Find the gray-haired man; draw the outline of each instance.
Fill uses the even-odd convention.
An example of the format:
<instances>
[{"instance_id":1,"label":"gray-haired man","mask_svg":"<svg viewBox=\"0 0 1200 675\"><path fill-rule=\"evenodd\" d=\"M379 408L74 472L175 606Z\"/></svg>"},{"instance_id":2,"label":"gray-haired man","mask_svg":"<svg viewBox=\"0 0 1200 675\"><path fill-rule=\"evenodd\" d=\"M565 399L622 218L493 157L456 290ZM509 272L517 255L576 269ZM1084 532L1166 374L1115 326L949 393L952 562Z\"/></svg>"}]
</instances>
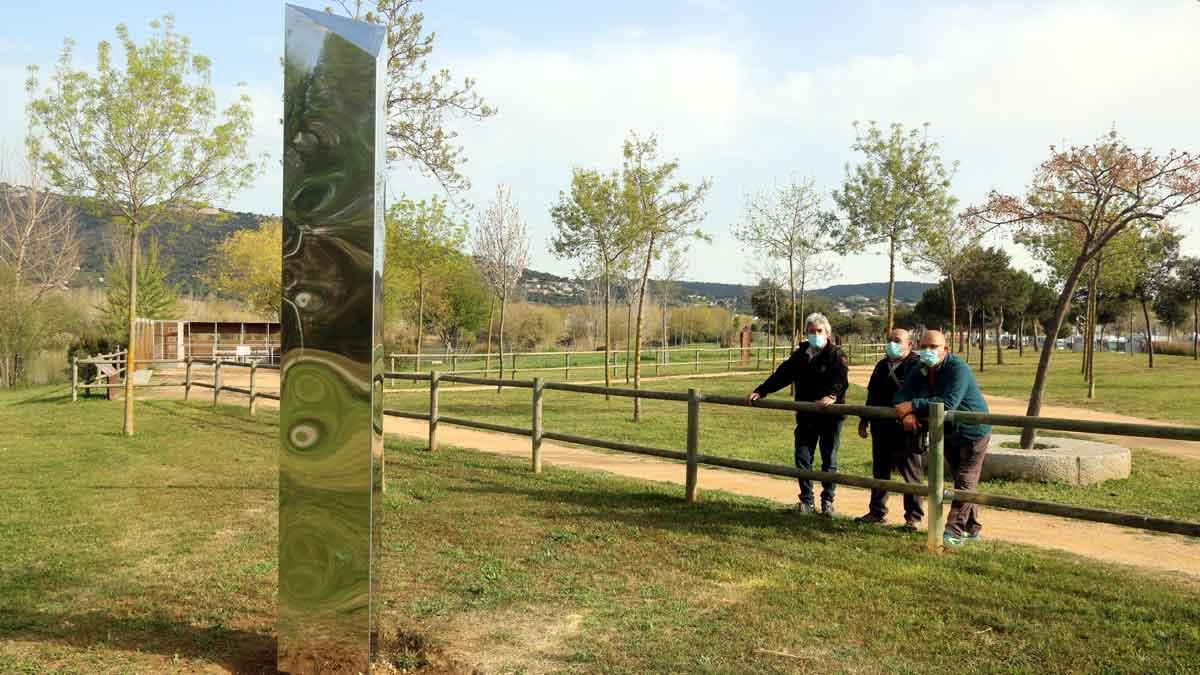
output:
<instances>
[{"instance_id":1,"label":"gray-haired man","mask_svg":"<svg viewBox=\"0 0 1200 675\"><path fill-rule=\"evenodd\" d=\"M847 359L841 350L830 341L831 327L827 318L820 313L813 313L805 319L808 339L760 385L748 395L746 400L750 404L790 384L794 385L794 401L815 402L820 407L843 402L848 385ZM794 457L797 468L811 471L814 451L819 448L821 459L821 472L837 472L837 456L844 417L839 415L804 413L797 412L794 439ZM800 492L797 510L803 514L815 511L812 480L799 479ZM830 516L834 514L835 483L822 482L821 513Z\"/></svg>"}]
</instances>

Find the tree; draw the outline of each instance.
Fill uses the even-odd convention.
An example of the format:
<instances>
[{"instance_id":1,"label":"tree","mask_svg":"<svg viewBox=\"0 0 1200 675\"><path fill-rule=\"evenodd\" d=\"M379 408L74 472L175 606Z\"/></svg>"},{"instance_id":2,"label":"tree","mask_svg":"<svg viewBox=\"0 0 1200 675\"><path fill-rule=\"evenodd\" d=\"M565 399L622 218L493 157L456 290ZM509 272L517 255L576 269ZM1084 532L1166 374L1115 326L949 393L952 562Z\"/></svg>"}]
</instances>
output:
<instances>
[{"instance_id":1,"label":"tree","mask_svg":"<svg viewBox=\"0 0 1200 675\"><path fill-rule=\"evenodd\" d=\"M1135 252L1135 272L1131 291L1131 295L1140 305L1145 324L1145 332L1147 344L1148 367L1152 369L1154 365L1153 332L1150 315L1150 304L1164 292L1179 261L1179 249L1182 236L1172 227L1167 227L1160 234L1144 233L1138 237Z\"/></svg>"},{"instance_id":2,"label":"tree","mask_svg":"<svg viewBox=\"0 0 1200 675\"><path fill-rule=\"evenodd\" d=\"M136 276L138 287L138 313L143 319L173 319L179 317L178 292L168 281L170 262L160 261L160 249L156 238L151 237L146 244L144 253L135 257L138 268ZM105 279L108 285L101 308L101 326L106 335L116 336L124 334L129 313L128 304L130 296L127 284L132 275L128 273L130 257L118 246L109 257L106 264Z\"/></svg>"},{"instance_id":3,"label":"tree","mask_svg":"<svg viewBox=\"0 0 1200 675\"><path fill-rule=\"evenodd\" d=\"M436 333L449 352L461 351L464 342L468 342L484 324L488 306L492 295L475 264L467 257L460 253L450 257L431 281L432 286L429 290L430 300L424 319Z\"/></svg>"},{"instance_id":4,"label":"tree","mask_svg":"<svg viewBox=\"0 0 1200 675\"><path fill-rule=\"evenodd\" d=\"M623 147L624 161L622 175L624 202L636 244L642 255L640 264L636 326L634 341L634 389L640 388L640 361L645 293L651 266L665 248L692 238L708 241L709 237L702 230L693 227L703 219L701 204L711 187L711 181L705 178L695 187L684 181L672 183L678 168L678 160L658 163L658 143L654 135L644 139L632 133ZM634 421L639 421L641 414L641 398L634 398Z\"/></svg>"},{"instance_id":5,"label":"tree","mask_svg":"<svg viewBox=\"0 0 1200 675\"><path fill-rule=\"evenodd\" d=\"M985 205L973 213L993 224L1016 224L1024 242L1035 242L1047 240L1071 240L1078 243L1077 253L1065 276L1049 334L1056 334L1064 321L1076 287L1087 266L1119 234L1130 229L1141 231L1155 228L1171 214L1200 201L1200 156L1174 149L1163 155L1134 150L1113 131L1092 144L1060 150L1051 145L1051 156L1037 169L1024 199L992 191ZM1029 417L1040 414L1053 349L1041 352L1027 411ZM1022 447L1031 448L1037 432L1031 426L1022 430ZM1054 247L1039 247L1044 251Z\"/></svg>"},{"instance_id":6,"label":"tree","mask_svg":"<svg viewBox=\"0 0 1200 675\"><path fill-rule=\"evenodd\" d=\"M0 386L15 386L21 378L22 365L28 353L41 348L62 328L65 316L56 305L56 296L74 277L80 261L80 249L75 226L75 211L67 202L43 189L41 174L35 163L27 162L18 179L25 187L0 183L0 317ZM0 160L0 178L8 178L6 168Z\"/></svg>"},{"instance_id":7,"label":"tree","mask_svg":"<svg viewBox=\"0 0 1200 675\"><path fill-rule=\"evenodd\" d=\"M946 343L952 346L957 329L957 300L955 292L955 282L970 259L968 251L979 246L979 241L985 233L979 226L977 220L969 218L960 218L953 226L940 228L933 227L922 237L917 237L910 243L909 258L911 268L916 272L937 274L947 281L948 321L950 328Z\"/></svg>"},{"instance_id":8,"label":"tree","mask_svg":"<svg viewBox=\"0 0 1200 675\"><path fill-rule=\"evenodd\" d=\"M1050 334L1048 324L1053 320L1057 299L1057 294L1053 288L1041 282L1035 281L1030 294L1030 299L1026 307L1026 316L1032 320L1034 330L1033 343L1035 352L1038 348L1038 326L1051 341L1049 348L1054 348L1054 341L1058 336Z\"/></svg>"},{"instance_id":9,"label":"tree","mask_svg":"<svg viewBox=\"0 0 1200 675\"><path fill-rule=\"evenodd\" d=\"M209 270L203 280L218 293L242 302L253 311L274 320L279 317L282 289L282 222L277 218L267 218L260 222L258 228L240 230L230 234L218 245L210 257Z\"/></svg>"},{"instance_id":10,"label":"tree","mask_svg":"<svg viewBox=\"0 0 1200 675\"><path fill-rule=\"evenodd\" d=\"M746 196L742 222L734 226L735 237L748 246L765 255L782 261L786 267L791 303L791 326L798 323L797 312L804 314L804 296L809 275L819 263L818 257L832 248L830 235L833 216L822 208L823 195L815 189L813 179L801 181L794 178L784 185L776 187L772 192L762 192ZM796 334L792 331L791 347L796 348ZM797 308L797 286L800 300Z\"/></svg>"},{"instance_id":11,"label":"tree","mask_svg":"<svg viewBox=\"0 0 1200 675\"><path fill-rule=\"evenodd\" d=\"M669 346L668 315L670 304L680 296L680 282L687 268L687 246L674 246L669 249L663 258L660 270L661 277L656 284L656 293L659 299L661 319L661 347L665 349Z\"/></svg>"},{"instance_id":12,"label":"tree","mask_svg":"<svg viewBox=\"0 0 1200 675\"><path fill-rule=\"evenodd\" d=\"M558 203L551 208L550 214L556 230L551 240L551 250L557 258L579 260L584 268L594 270L603 288L604 318L604 364L609 363L611 348L611 326L612 284L622 270L620 263L629 252L634 242L626 210L623 206L619 177L615 174L605 175L595 170L574 169L569 194L560 193ZM607 366L604 370L606 388L611 386L611 371Z\"/></svg>"},{"instance_id":13,"label":"tree","mask_svg":"<svg viewBox=\"0 0 1200 675\"><path fill-rule=\"evenodd\" d=\"M911 243L946 232L952 223L955 200L948 191L957 163L945 168L937 153L938 145L927 138L928 124L906 131L901 124L892 124L887 134L872 121L864 133L855 122L855 141L851 149L864 155L862 161L852 170L848 163L841 190L833 190L833 198L843 215L844 225L838 246L841 252L859 252L871 247L886 245L889 262L887 332L894 327L895 275L897 257L907 267L917 267Z\"/></svg>"},{"instance_id":14,"label":"tree","mask_svg":"<svg viewBox=\"0 0 1200 675\"><path fill-rule=\"evenodd\" d=\"M937 285L926 289L914 307L913 312L914 321L928 329L936 329L940 330L943 325L951 323L952 319L950 280L946 279Z\"/></svg>"},{"instance_id":15,"label":"tree","mask_svg":"<svg viewBox=\"0 0 1200 675\"><path fill-rule=\"evenodd\" d=\"M1023 346L1025 314L1031 300L1035 281L1027 271L1010 268L1005 271L1002 283L1000 299L996 307L997 314L996 337L997 365L1003 365L1003 350L1000 343L1000 337L1004 329L1004 321L1006 316L1016 316L1019 322L1017 336L1019 354L1023 356Z\"/></svg>"},{"instance_id":16,"label":"tree","mask_svg":"<svg viewBox=\"0 0 1200 675\"><path fill-rule=\"evenodd\" d=\"M419 370L424 327L427 292L431 277L448 264L459 252L467 237L468 227L465 222L454 220L447 212L447 202L434 197L429 200L414 201L403 197L389 208L386 217L386 272L394 280L400 277L409 277L415 284L416 301L414 323L416 327L414 370Z\"/></svg>"},{"instance_id":17,"label":"tree","mask_svg":"<svg viewBox=\"0 0 1200 675\"><path fill-rule=\"evenodd\" d=\"M1190 314L1190 308L1178 278L1170 278L1164 285L1154 300L1153 312L1160 322L1167 324L1168 340L1172 340L1175 326L1185 324Z\"/></svg>"},{"instance_id":18,"label":"tree","mask_svg":"<svg viewBox=\"0 0 1200 675\"><path fill-rule=\"evenodd\" d=\"M418 0L376 0L370 4L361 0L336 0L342 11L351 17L382 25L387 32L387 81L386 88L388 160L412 163L423 174L436 180L451 197L469 188L471 183L459 170L466 160L462 147L453 145L458 133L447 128L447 122L453 117L479 121L495 115L497 111L475 93L473 79L467 78L459 85L454 85L448 69L430 71L427 60L434 47L435 34L424 32L423 14L414 10ZM374 5L374 9L365 8L364 3Z\"/></svg>"},{"instance_id":19,"label":"tree","mask_svg":"<svg viewBox=\"0 0 1200 675\"><path fill-rule=\"evenodd\" d=\"M499 376L502 381L504 370L504 347L505 309L512 293L526 267L529 243L525 223L521 218L518 207L512 202L510 188L502 183L497 188L496 197L480 217L475 233L474 247L481 272L500 301L500 311L498 333Z\"/></svg>"},{"instance_id":20,"label":"tree","mask_svg":"<svg viewBox=\"0 0 1200 675\"><path fill-rule=\"evenodd\" d=\"M115 29L126 56L123 69L114 62L108 41L98 43L96 74L73 67L74 42L67 38L50 86L38 97L37 68L31 67L27 87L31 128L28 142L31 152L55 186L72 196L83 197L123 228L128 237L127 340L132 347L138 296L137 272L138 234L166 214L188 214L187 207L225 197L249 184L259 169L247 156L247 141L251 132L252 109L245 93L217 117L215 93L210 81L211 62L204 56L191 54L189 39L176 33L170 15L151 23L154 33L142 47L134 43L123 23ZM137 361L131 348L126 361L124 434L134 433L133 372Z\"/></svg>"},{"instance_id":21,"label":"tree","mask_svg":"<svg viewBox=\"0 0 1200 675\"><path fill-rule=\"evenodd\" d=\"M980 318L979 367L981 371L985 368L984 358L987 339L987 317L998 318L1004 301L1005 289L1009 273L1010 257L1004 250L990 247L986 249L976 248L969 251L969 260L962 271L962 294L972 313L977 312ZM969 347L967 357L969 361Z\"/></svg>"},{"instance_id":22,"label":"tree","mask_svg":"<svg viewBox=\"0 0 1200 675\"><path fill-rule=\"evenodd\" d=\"M1187 257L1180 260L1178 268L1178 293L1180 298L1191 303L1192 307L1193 329L1192 337L1193 359L1200 359L1200 257Z\"/></svg>"}]
</instances>

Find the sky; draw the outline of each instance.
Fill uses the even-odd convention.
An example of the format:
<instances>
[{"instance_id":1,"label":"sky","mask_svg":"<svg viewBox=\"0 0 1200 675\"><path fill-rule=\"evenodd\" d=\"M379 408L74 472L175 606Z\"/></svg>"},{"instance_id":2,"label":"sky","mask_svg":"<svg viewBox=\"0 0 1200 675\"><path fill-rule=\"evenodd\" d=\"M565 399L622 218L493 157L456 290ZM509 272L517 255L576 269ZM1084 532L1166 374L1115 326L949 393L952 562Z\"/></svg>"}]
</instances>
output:
<instances>
[{"instance_id":1,"label":"sky","mask_svg":"<svg viewBox=\"0 0 1200 675\"><path fill-rule=\"evenodd\" d=\"M713 240L691 246L685 279L753 284L753 261L732 234L747 195L795 178L811 178L825 194L838 186L853 155L854 121L924 125L947 162L959 162L952 189L963 205L979 202L991 188L1020 195L1051 145L1087 144L1114 127L1136 148L1200 150L1200 52L1193 36L1200 34L1200 2L1192 0L1054 2L759 2L719 0L500 3L482 0L426 0L419 6L436 38L430 65L476 81L476 91L500 113L486 121L450 121L469 160L463 168L473 187L463 198L463 216L473 221L502 182L509 185L531 232L531 268L572 275L577 261L555 259L549 251L551 206L569 185L572 167L619 169L622 143L631 131L657 135L662 156L679 160L679 176L689 182L712 179L702 227ZM23 137L26 67L35 63L48 75L68 35L76 41L75 64L93 65L97 41L114 39L114 27L123 21L140 41L152 19L170 12L197 52L213 59L212 81L221 101L247 91L256 109L251 151L269 156L263 176L222 208L271 214L280 212L283 3L251 0L102 3L62 0L50 19L42 7L25 2L6 9L0 32L0 146L19 149ZM886 256L829 257L836 271L813 286L887 280ZM439 194L438 186L411 167L399 163L389 171L389 193L417 198ZM1175 220L1186 234L1184 253L1200 256L1200 208ZM1009 250L1016 265L1037 272L1037 264L1003 231L987 242ZM933 280L900 268L898 280ZM295 3L322 9L328 1Z\"/></svg>"}]
</instances>

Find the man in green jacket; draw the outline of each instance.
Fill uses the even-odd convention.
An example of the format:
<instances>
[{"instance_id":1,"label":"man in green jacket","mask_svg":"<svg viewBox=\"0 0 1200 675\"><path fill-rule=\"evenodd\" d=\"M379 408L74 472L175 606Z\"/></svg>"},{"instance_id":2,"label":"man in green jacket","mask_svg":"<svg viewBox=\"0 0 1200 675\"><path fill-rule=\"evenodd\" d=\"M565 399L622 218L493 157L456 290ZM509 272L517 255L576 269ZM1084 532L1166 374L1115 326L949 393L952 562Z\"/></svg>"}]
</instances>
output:
<instances>
[{"instance_id":1,"label":"man in green jacket","mask_svg":"<svg viewBox=\"0 0 1200 675\"><path fill-rule=\"evenodd\" d=\"M927 330L920 342L919 353L921 365L909 373L894 400L896 414L905 430L914 431L927 416L930 403L942 402L946 411L988 412L988 407L969 366L962 360L950 353L943 332ZM946 423L944 431L944 449L954 477L954 488L960 490L976 490L990 439L991 427L985 424L960 424ZM944 538L946 544L956 546L980 540L981 526L978 518L979 507L975 504L953 501L947 517Z\"/></svg>"}]
</instances>

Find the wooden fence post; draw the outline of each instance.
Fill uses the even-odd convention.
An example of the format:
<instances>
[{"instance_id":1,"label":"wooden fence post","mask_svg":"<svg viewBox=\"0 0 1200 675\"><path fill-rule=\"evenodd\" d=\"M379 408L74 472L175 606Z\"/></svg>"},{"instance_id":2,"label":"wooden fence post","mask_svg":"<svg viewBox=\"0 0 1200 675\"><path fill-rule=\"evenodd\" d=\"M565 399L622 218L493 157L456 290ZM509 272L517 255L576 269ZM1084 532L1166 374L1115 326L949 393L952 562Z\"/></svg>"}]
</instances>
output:
<instances>
[{"instance_id":1,"label":"wooden fence post","mask_svg":"<svg viewBox=\"0 0 1200 675\"><path fill-rule=\"evenodd\" d=\"M74 355L72 358L72 400L73 402L77 401L78 383L78 356Z\"/></svg>"},{"instance_id":2,"label":"wooden fence post","mask_svg":"<svg viewBox=\"0 0 1200 675\"><path fill-rule=\"evenodd\" d=\"M218 399L221 387L221 381L220 377L221 369L221 360L214 360L214 376L213 399L212 404L214 408L218 403Z\"/></svg>"},{"instance_id":3,"label":"wooden fence post","mask_svg":"<svg viewBox=\"0 0 1200 675\"><path fill-rule=\"evenodd\" d=\"M939 553L945 528L944 491L944 403L934 402L929 405L929 447L927 471L928 495L927 511L928 517L928 529L927 548L930 553Z\"/></svg>"},{"instance_id":4,"label":"wooden fence post","mask_svg":"<svg viewBox=\"0 0 1200 675\"><path fill-rule=\"evenodd\" d=\"M694 373L699 373L700 357L700 352L698 349L694 351Z\"/></svg>"},{"instance_id":5,"label":"wooden fence post","mask_svg":"<svg viewBox=\"0 0 1200 675\"><path fill-rule=\"evenodd\" d=\"M451 368L452 373L456 372L457 358L457 354L453 354L450 356Z\"/></svg>"},{"instance_id":6,"label":"wooden fence post","mask_svg":"<svg viewBox=\"0 0 1200 675\"><path fill-rule=\"evenodd\" d=\"M700 390L693 388L689 388L688 393L687 424L686 477L686 501L693 504L697 498L698 465L699 427Z\"/></svg>"},{"instance_id":7,"label":"wooden fence post","mask_svg":"<svg viewBox=\"0 0 1200 675\"><path fill-rule=\"evenodd\" d=\"M188 401L192 384L192 361L193 357L188 356L186 361L185 372L185 384L184 401Z\"/></svg>"},{"instance_id":8,"label":"wooden fence post","mask_svg":"<svg viewBox=\"0 0 1200 675\"><path fill-rule=\"evenodd\" d=\"M733 348L729 348L727 352L727 371L731 371L733 362Z\"/></svg>"},{"instance_id":9,"label":"wooden fence post","mask_svg":"<svg viewBox=\"0 0 1200 675\"><path fill-rule=\"evenodd\" d=\"M570 351L564 352L565 360L565 364L564 368L565 374L565 380L569 382L570 364Z\"/></svg>"},{"instance_id":10,"label":"wooden fence post","mask_svg":"<svg viewBox=\"0 0 1200 675\"><path fill-rule=\"evenodd\" d=\"M540 474L542 470L542 464L541 449L543 429L543 406L544 378L538 377L533 379L532 400L532 420L531 433L532 469L535 474Z\"/></svg>"},{"instance_id":11,"label":"wooden fence post","mask_svg":"<svg viewBox=\"0 0 1200 675\"><path fill-rule=\"evenodd\" d=\"M755 370L761 370L761 353L762 349L761 346L755 349L755 358L756 362L755 366Z\"/></svg>"},{"instance_id":12,"label":"wooden fence post","mask_svg":"<svg viewBox=\"0 0 1200 675\"><path fill-rule=\"evenodd\" d=\"M249 397L248 412L251 417L255 416L256 408L256 376L257 362L252 362L250 366Z\"/></svg>"},{"instance_id":13,"label":"wooden fence post","mask_svg":"<svg viewBox=\"0 0 1200 675\"><path fill-rule=\"evenodd\" d=\"M431 371L430 388L429 417L429 430L428 451L437 451L438 404L439 398L439 374L437 370Z\"/></svg>"}]
</instances>

